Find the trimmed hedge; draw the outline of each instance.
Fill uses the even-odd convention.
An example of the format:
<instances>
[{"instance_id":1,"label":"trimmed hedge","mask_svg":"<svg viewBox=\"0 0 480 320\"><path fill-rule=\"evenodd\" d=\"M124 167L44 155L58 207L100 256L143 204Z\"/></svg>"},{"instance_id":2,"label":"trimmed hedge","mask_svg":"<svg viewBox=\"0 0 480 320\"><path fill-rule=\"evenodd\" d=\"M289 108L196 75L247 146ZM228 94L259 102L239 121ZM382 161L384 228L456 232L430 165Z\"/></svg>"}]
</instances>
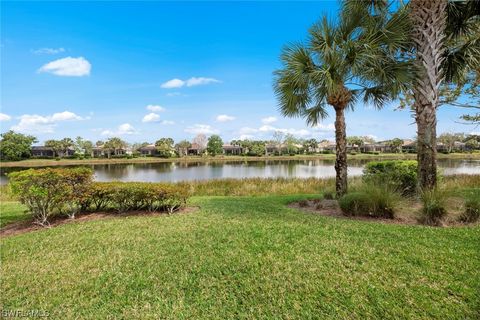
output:
<instances>
[{"instance_id":1,"label":"trimmed hedge","mask_svg":"<svg viewBox=\"0 0 480 320\"><path fill-rule=\"evenodd\" d=\"M32 214L35 223L42 225L48 225L50 217L59 214L67 214L70 218L74 218L75 214L81 211L105 211L110 210L120 212L132 210L165 211L169 213L173 213L185 205L190 193L188 186L182 185L162 183L112 182L105 183L99 182L93 182L93 173L91 169L85 168L49 168L45 169L30 169L9 174L10 184L13 193L18 196L19 201L26 205Z\"/></svg>"},{"instance_id":2,"label":"trimmed hedge","mask_svg":"<svg viewBox=\"0 0 480 320\"><path fill-rule=\"evenodd\" d=\"M376 161L367 163L364 170L363 180L367 183L379 184L384 185L399 192L404 195L412 195L416 193L417 179L417 167L418 169L417 161L413 160L390 160L388 161Z\"/></svg>"}]
</instances>

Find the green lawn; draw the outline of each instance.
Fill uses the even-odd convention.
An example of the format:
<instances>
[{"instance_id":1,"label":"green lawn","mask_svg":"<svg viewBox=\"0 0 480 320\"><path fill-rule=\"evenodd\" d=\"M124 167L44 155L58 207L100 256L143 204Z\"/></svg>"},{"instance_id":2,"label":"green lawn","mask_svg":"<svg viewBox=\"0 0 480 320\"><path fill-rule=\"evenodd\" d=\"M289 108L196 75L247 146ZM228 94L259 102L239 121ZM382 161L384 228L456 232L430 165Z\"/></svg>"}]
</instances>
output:
<instances>
[{"instance_id":1,"label":"green lawn","mask_svg":"<svg viewBox=\"0 0 480 320\"><path fill-rule=\"evenodd\" d=\"M142 216L79 222L1 239L1 309L38 309L48 311L53 318L66 319L78 318L113 319L125 318L180 319L307 319L311 318L328 319L478 319L480 312L480 227L440 228L381 224L323 217L304 213L285 207L286 202L306 196L265 197L195 197L191 203L202 207L198 212L168 216Z\"/></svg>"},{"instance_id":2,"label":"green lawn","mask_svg":"<svg viewBox=\"0 0 480 320\"><path fill-rule=\"evenodd\" d=\"M25 220L29 218L29 215L26 211L26 207L16 202L10 201L5 202L0 202L0 228L8 224L13 222Z\"/></svg>"}]
</instances>

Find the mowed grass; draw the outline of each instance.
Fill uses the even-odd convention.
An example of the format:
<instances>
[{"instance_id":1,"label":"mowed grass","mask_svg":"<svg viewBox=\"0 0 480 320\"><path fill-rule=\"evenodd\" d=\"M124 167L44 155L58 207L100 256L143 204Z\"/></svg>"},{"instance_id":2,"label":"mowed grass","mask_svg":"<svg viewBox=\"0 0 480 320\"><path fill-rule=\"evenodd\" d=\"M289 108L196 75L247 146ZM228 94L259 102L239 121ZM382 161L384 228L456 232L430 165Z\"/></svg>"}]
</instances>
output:
<instances>
[{"instance_id":1,"label":"mowed grass","mask_svg":"<svg viewBox=\"0 0 480 320\"><path fill-rule=\"evenodd\" d=\"M245 197L195 197L190 204L201 207L200 211L169 216L135 216L79 222L1 239L1 309L47 310L53 318L134 319L310 319L478 319L480 307L480 227L438 228L386 224L325 217L301 212L284 206L289 202L310 196L291 196Z\"/></svg>"},{"instance_id":2,"label":"mowed grass","mask_svg":"<svg viewBox=\"0 0 480 320\"><path fill-rule=\"evenodd\" d=\"M28 209L17 202L9 201L7 202L0 202L0 228L10 223L29 219L31 218L30 214L26 210Z\"/></svg>"}]
</instances>

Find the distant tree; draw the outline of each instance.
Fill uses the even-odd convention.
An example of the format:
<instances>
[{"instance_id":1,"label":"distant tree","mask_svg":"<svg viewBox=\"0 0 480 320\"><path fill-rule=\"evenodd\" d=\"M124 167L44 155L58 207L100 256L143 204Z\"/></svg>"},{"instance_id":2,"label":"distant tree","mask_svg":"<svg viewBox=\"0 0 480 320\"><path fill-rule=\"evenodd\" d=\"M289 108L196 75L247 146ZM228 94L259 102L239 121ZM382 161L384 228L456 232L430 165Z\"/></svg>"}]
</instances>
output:
<instances>
[{"instance_id":1,"label":"distant tree","mask_svg":"<svg viewBox=\"0 0 480 320\"><path fill-rule=\"evenodd\" d=\"M297 146L296 146L299 142L299 140L292 134L289 133L285 135L284 142L285 145L287 150L287 153L292 154L292 153L296 153L298 150Z\"/></svg>"},{"instance_id":2,"label":"distant tree","mask_svg":"<svg viewBox=\"0 0 480 320\"><path fill-rule=\"evenodd\" d=\"M362 137L354 136L349 136L351 137L347 137L346 142L347 140L347 144L351 146L357 150L358 152L359 150L359 148L364 145L364 141Z\"/></svg>"},{"instance_id":3,"label":"distant tree","mask_svg":"<svg viewBox=\"0 0 480 320\"><path fill-rule=\"evenodd\" d=\"M193 139L192 144L196 144L200 147L201 151L205 150L207 145L207 137L203 134L199 134Z\"/></svg>"},{"instance_id":4,"label":"distant tree","mask_svg":"<svg viewBox=\"0 0 480 320\"><path fill-rule=\"evenodd\" d=\"M175 149L176 149L179 156L182 157L187 155L188 153L188 149L191 148L192 144L188 141L186 140L182 140L175 145Z\"/></svg>"},{"instance_id":5,"label":"distant tree","mask_svg":"<svg viewBox=\"0 0 480 320\"><path fill-rule=\"evenodd\" d=\"M46 147L50 147L53 151L55 155L59 157L64 157L66 153L67 154L69 149L75 146L75 145L74 141L70 138L65 138L61 140L57 140L51 139L46 141L45 144Z\"/></svg>"},{"instance_id":6,"label":"distant tree","mask_svg":"<svg viewBox=\"0 0 480 320\"><path fill-rule=\"evenodd\" d=\"M480 144L476 139L471 138L471 139L466 140L465 143L466 147L471 150L474 150L479 148Z\"/></svg>"},{"instance_id":7,"label":"distant tree","mask_svg":"<svg viewBox=\"0 0 480 320\"><path fill-rule=\"evenodd\" d=\"M169 158L173 156L175 154L174 149L174 140L171 138L161 138L155 142L155 145L158 153L160 157Z\"/></svg>"},{"instance_id":8,"label":"distant tree","mask_svg":"<svg viewBox=\"0 0 480 320\"><path fill-rule=\"evenodd\" d=\"M402 152L403 140L398 138L394 138L388 142L388 144L392 150L396 153L400 153Z\"/></svg>"},{"instance_id":9,"label":"distant tree","mask_svg":"<svg viewBox=\"0 0 480 320\"><path fill-rule=\"evenodd\" d=\"M443 133L437 138L438 142L442 143L445 145L447 153L448 152L452 152L454 148L455 144L455 142L459 142L464 140L465 138L463 133Z\"/></svg>"},{"instance_id":10,"label":"distant tree","mask_svg":"<svg viewBox=\"0 0 480 320\"><path fill-rule=\"evenodd\" d=\"M249 150L248 154L254 156L261 156L265 154L265 142L263 141L253 141Z\"/></svg>"},{"instance_id":11,"label":"distant tree","mask_svg":"<svg viewBox=\"0 0 480 320\"><path fill-rule=\"evenodd\" d=\"M79 136L77 137L76 138L74 148L75 148L75 152L76 154L93 156L93 144L91 141L83 139L83 138Z\"/></svg>"},{"instance_id":12,"label":"distant tree","mask_svg":"<svg viewBox=\"0 0 480 320\"><path fill-rule=\"evenodd\" d=\"M282 143L284 139L284 133L280 131L275 131L273 134L273 141L275 145L278 155L282 154L281 153L282 145Z\"/></svg>"},{"instance_id":13,"label":"distant tree","mask_svg":"<svg viewBox=\"0 0 480 320\"><path fill-rule=\"evenodd\" d=\"M214 156L223 152L223 147L222 149L223 143L223 142L220 136L218 135L212 135L208 140L207 146L207 150L210 155Z\"/></svg>"},{"instance_id":14,"label":"distant tree","mask_svg":"<svg viewBox=\"0 0 480 320\"><path fill-rule=\"evenodd\" d=\"M95 144L96 147L100 147L104 145L106 143L104 141L100 140L98 140Z\"/></svg>"},{"instance_id":15,"label":"distant tree","mask_svg":"<svg viewBox=\"0 0 480 320\"><path fill-rule=\"evenodd\" d=\"M31 157L31 148L32 144L37 142L36 137L15 132L11 130L0 135L0 156L1 160L5 160L16 161Z\"/></svg>"},{"instance_id":16,"label":"distant tree","mask_svg":"<svg viewBox=\"0 0 480 320\"><path fill-rule=\"evenodd\" d=\"M303 143L303 147L306 152L309 153L315 152L315 151L318 147L318 142L317 140L312 138L312 139L305 140Z\"/></svg>"},{"instance_id":17,"label":"distant tree","mask_svg":"<svg viewBox=\"0 0 480 320\"><path fill-rule=\"evenodd\" d=\"M107 140L103 145L103 149L107 152L107 156L110 157L112 150L115 156L120 155L121 150L126 148L128 146L127 142L123 141L121 138L116 137L112 137Z\"/></svg>"}]
</instances>

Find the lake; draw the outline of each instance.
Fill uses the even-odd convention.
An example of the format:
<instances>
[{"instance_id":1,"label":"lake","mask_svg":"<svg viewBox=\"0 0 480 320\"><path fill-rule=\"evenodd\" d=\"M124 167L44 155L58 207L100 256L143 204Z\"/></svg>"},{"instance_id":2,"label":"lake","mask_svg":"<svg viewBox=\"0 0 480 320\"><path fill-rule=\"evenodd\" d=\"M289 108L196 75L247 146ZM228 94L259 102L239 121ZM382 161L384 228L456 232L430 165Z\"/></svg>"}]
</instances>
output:
<instances>
[{"instance_id":1,"label":"lake","mask_svg":"<svg viewBox=\"0 0 480 320\"><path fill-rule=\"evenodd\" d=\"M286 177L307 178L311 177L322 178L335 177L334 160L267 160L265 161L233 161L211 162L173 162L151 163L90 165L94 172L96 181L117 181L171 182L231 178L244 178L259 177L263 178ZM480 174L480 160L440 159L437 164L444 175L461 174ZM370 160L351 160L349 164L348 172L350 176L357 176L362 174L363 166ZM8 183L5 173L27 168L1 168L0 184Z\"/></svg>"}]
</instances>

